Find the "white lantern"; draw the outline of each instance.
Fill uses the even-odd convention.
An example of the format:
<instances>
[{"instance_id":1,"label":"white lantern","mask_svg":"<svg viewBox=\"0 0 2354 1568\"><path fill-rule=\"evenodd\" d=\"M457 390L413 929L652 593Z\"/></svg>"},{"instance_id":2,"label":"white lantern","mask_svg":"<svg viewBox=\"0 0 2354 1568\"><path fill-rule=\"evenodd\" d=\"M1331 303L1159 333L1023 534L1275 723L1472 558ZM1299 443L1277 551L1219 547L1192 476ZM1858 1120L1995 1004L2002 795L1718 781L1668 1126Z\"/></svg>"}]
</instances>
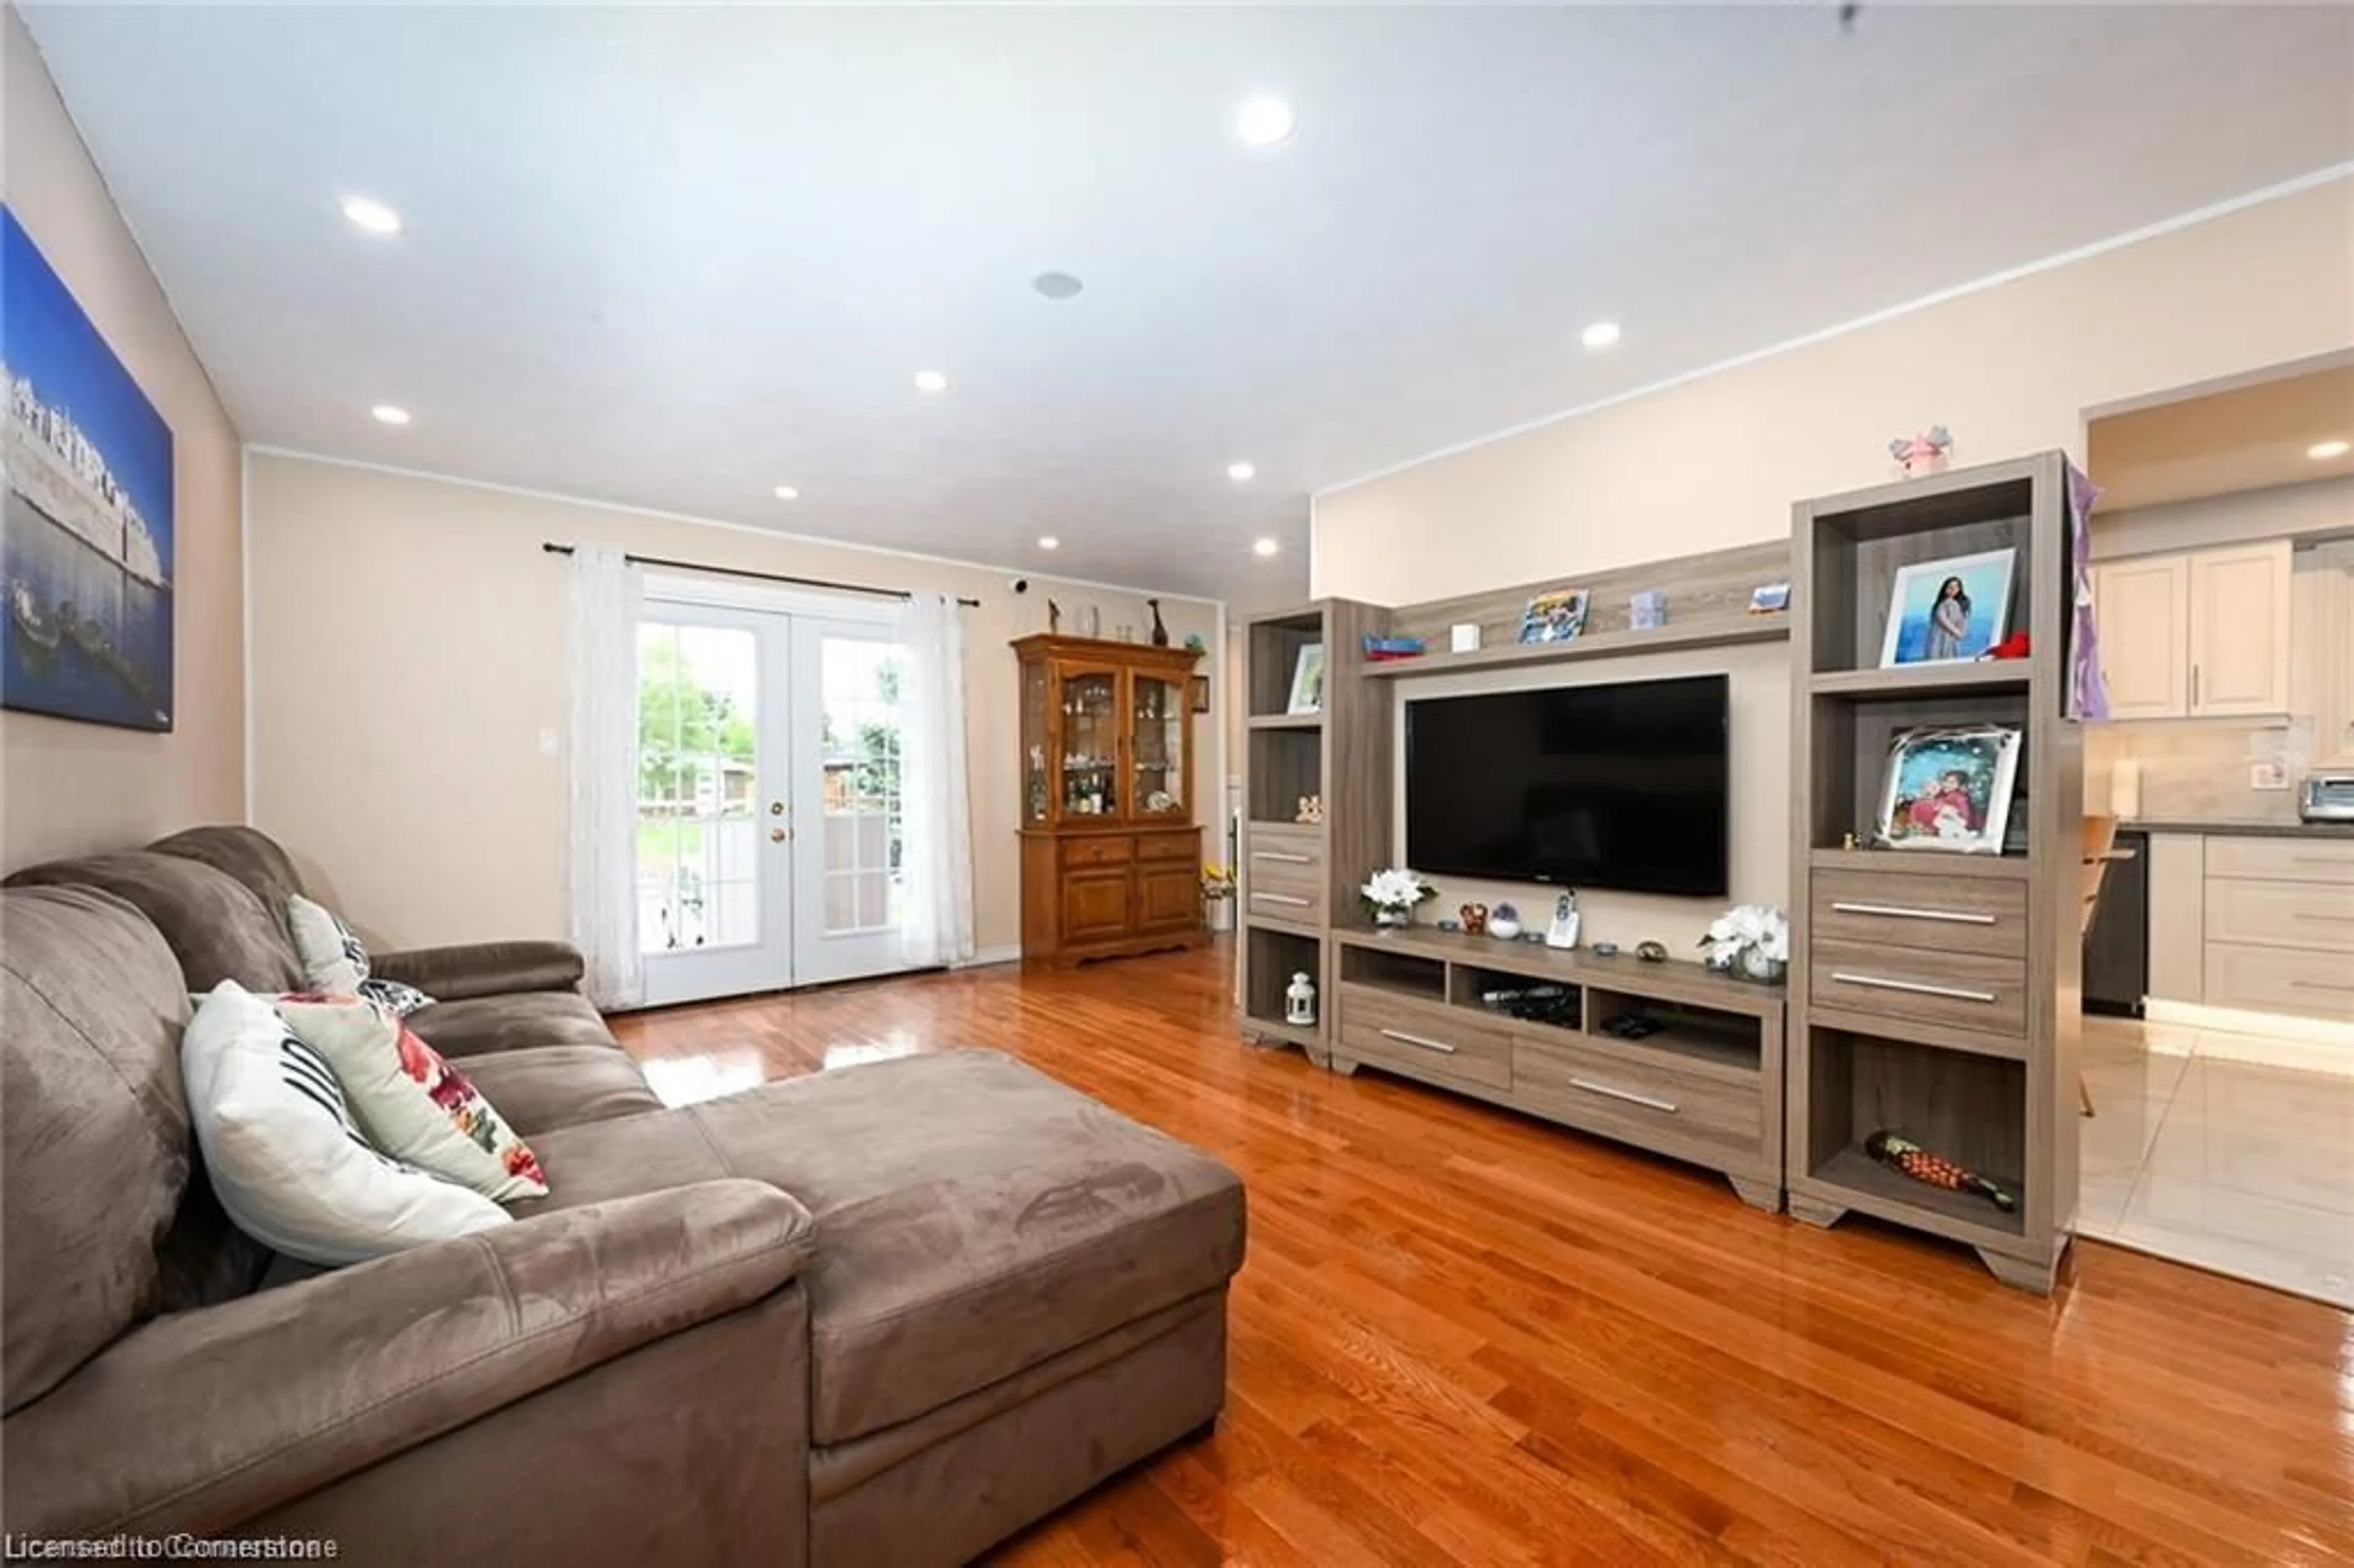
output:
<instances>
[{"instance_id":1,"label":"white lantern","mask_svg":"<svg viewBox=\"0 0 2354 1568\"><path fill-rule=\"evenodd\" d=\"M1288 1025L1311 1029L1316 1023L1316 989L1305 970L1295 973L1286 992L1286 1021Z\"/></svg>"}]
</instances>

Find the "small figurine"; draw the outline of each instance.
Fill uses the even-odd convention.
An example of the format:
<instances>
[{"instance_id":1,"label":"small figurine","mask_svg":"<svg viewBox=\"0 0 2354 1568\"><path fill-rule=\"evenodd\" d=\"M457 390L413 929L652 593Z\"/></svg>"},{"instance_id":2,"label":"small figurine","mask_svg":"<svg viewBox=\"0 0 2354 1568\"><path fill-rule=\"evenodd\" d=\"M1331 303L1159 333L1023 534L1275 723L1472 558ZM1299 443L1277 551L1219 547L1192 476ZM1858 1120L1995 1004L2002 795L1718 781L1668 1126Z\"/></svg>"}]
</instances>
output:
<instances>
[{"instance_id":1,"label":"small figurine","mask_svg":"<svg viewBox=\"0 0 2354 1568\"><path fill-rule=\"evenodd\" d=\"M1638 943L1635 950L1635 957L1639 962L1659 964L1668 962L1669 955L1664 945L1655 940L1646 940Z\"/></svg>"},{"instance_id":2,"label":"small figurine","mask_svg":"<svg viewBox=\"0 0 2354 1568\"><path fill-rule=\"evenodd\" d=\"M1458 907L1462 931L1469 936L1484 936L1489 927L1489 910L1487 906L1476 903L1466 903Z\"/></svg>"},{"instance_id":3,"label":"small figurine","mask_svg":"<svg viewBox=\"0 0 2354 1568\"><path fill-rule=\"evenodd\" d=\"M1944 471L1948 468L1952 438L1945 427L1937 425L1911 437L1893 440L1889 444L1890 453L1898 462L1903 477L1915 478Z\"/></svg>"},{"instance_id":4,"label":"small figurine","mask_svg":"<svg viewBox=\"0 0 2354 1568\"><path fill-rule=\"evenodd\" d=\"M1152 646L1164 648L1170 646L1171 638L1161 615L1161 601L1157 599L1147 599L1145 602L1151 614L1152 620L1150 640Z\"/></svg>"},{"instance_id":5,"label":"small figurine","mask_svg":"<svg viewBox=\"0 0 2354 1568\"><path fill-rule=\"evenodd\" d=\"M1520 915L1515 906L1507 902L1499 904L1490 911L1487 922L1487 931L1490 936L1503 940L1513 940L1521 936L1522 929Z\"/></svg>"},{"instance_id":6,"label":"small figurine","mask_svg":"<svg viewBox=\"0 0 2354 1568\"><path fill-rule=\"evenodd\" d=\"M1048 615L1048 631L1050 635L1058 635L1060 631L1061 611L1058 604L1050 598L1046 605Z\"/></svg>"},{"instance_id":7,"label":"small figurine","mask_svg":"<svg viewBox=\"0 0 2354 1568\"><path fill-rule=\"evenodd\" d=\"M1323 803L1320 793L1299 796L1294 822L1306 825L1318 825L1323 822Z\"/></svg>"},{"instance_id":8,"label":"small figurine","mask_svg":"<svg viewBox=\"0 0 2354 1568\"><path fill-rule=\"evenodd\" d=\"M1925 1184L1951 1192L1967 1192L1985 1198L2004 1213L2016 1211L2017 1198L1995 1182L1966 1166L1932 1154L1924 1148L1888 1129L1873 1133L1866 1141L1866 1152L1871 1158Z\"/></svg>"}]
</instances>

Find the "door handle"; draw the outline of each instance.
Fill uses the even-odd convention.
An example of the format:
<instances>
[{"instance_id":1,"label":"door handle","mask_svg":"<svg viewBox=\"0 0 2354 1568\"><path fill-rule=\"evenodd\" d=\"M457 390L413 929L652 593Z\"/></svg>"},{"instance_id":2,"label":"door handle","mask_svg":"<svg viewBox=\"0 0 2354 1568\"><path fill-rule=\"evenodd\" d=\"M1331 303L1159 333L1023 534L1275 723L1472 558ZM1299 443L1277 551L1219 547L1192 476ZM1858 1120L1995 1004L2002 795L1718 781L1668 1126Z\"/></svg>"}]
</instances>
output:
<instances>
[{"instance_id":1,"label":"door handle","mask_svg":"<svg viewBox=\"0 0 2354 1568\"><path fill-rule=\"evenodd\" d=\"M771 842L783 842L789 840L790 835L789 828L779 826L771 829L769 835Z\"/></svg>"}]
</instances>

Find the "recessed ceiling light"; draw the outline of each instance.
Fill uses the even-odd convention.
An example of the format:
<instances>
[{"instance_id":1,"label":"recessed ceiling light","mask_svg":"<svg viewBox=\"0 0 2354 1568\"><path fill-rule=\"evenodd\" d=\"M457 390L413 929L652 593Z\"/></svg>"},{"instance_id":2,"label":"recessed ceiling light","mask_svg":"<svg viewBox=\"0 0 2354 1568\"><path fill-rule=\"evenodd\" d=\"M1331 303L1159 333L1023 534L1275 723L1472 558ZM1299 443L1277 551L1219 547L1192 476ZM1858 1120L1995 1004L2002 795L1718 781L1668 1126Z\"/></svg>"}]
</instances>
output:
<instances>
[{"instance_id":1,"label":"recessed ceiling light","mask_svg":"<svg viewBox=\"0 0 2354 1568\"><path fill-rule=\"evenodd\" d=\"M1281 99L1271 97L1257 97L1245 103L1237 114L1236 133L1245 143L1255 146L1267 146L1284 142L1294 132L1296 122L1292 108Z\"/></svg>"},{"instance_id":2,"label":"recessed ceiling light","mask_svg":"<svg viewBox=\"0 0 2354 1568\"><path fill-rule=\"evenodd\" d=\"M389 235L401 232L402 221L398 214L390 207L368 197L350 196L342 200L341 208L345 217L357 227L372 234Z\"/></svg>"},{"instance_id":3,"label":"recessed ceiling light","mask_svg":"<svg viewBox=\"0 0 2354 1568\"><path fill-rule=\"evenodd\" d=\"M371 416L379 422L392 426L405 426L410 423L411 416L405 408L389 405L378 405L372 408Z\"/></svg>"},{"instance_id":4,"label":"recessed ceiling light","mask_svg":"<svg viewBox=\"0 0 2354 1568\"><path fill-rule=\"evenodd\" d=\"M1256 475L1256 466L1248 461L1237 461L1229 464L1226 471L1230 479L1238 482L1251 481Z\"/></svg>"},{"instance_id":5,"label":"recessed ceiling light","mask_svg":"<svg viewBox=\"0 0 2354 1568\"><path fill-rule=\"evenodd\" d=\"M1587 325L1581 334L1581 341L1588 349L1600 349L1616 344L1620 339L1621 330L1617 322L1602 321Z\"/></svg>"},{"instance_id":6,"label":"recessed ceiling light","mask_svg":"<svg viewBox=\"0 0 2354 1568\"><path fill-rule=\"evenodd\" d=\"M801 493L797 487L788 484L780 484L774 487L773 493L777 499L788 502L797 500Z\"/></svg>"},{"instance_id":7,"label":"recessed ceiling light","mask_svg":"<svg viewBox=\"0 0 2354 1568\"><path fill-rule=\"evenodd\" d=\"M1263 557L1272 556L1278 554L1280 548L1278 541L1271 537L1261 537L1254 542L1253 550L1255 555Z\"/></svg>"},{"instance_id":8,"label":"recessed ceiling light","mask_svg":"<svg viewBox=\"0 0 2354 1568\"><path fill-rule=\"evenodd\" d=\"M949 386L949 380L945 374L937 370L927 369L917 371L913 377L915 386L920 390L928 394L943 393Z\"/></svg>"},{"instance_id":9,"label":"recessed ceiling light","mask_svg":"<svg viewBox=\"0 0 2354 1568\"><path fill-rule=\"evenodd\" d=\"M1050 270L1038 274L1033 281L1033 289L1044 298L1056 301L1066 300L1076 296L1083 291L1084 283L1080 278L1068 272Z\"/></svg>"},{"instance_id":10,"label":"recessed ceiling light","mask_svg":"<svg viewBox=\"0 0 2354 1568\"><path fill-rule=\"evenodd\" d=\"M1038 537L1037 544L1039 548L1051 551L1059 548L1059 538L1051 535Z\"/></svg>"},{"instance_id":11,"label":"recessed ceiling light","mask_svg":"<svg viewBox=\"0 0 2354 1568\"><path fill-rule=\"evenodd\" d=\"M2346 440L2333 439L2317 443L2306 449L2308 458L2317 461L2329 461L2345 455L2353 449Z\"/></svg>"}]
</instances>

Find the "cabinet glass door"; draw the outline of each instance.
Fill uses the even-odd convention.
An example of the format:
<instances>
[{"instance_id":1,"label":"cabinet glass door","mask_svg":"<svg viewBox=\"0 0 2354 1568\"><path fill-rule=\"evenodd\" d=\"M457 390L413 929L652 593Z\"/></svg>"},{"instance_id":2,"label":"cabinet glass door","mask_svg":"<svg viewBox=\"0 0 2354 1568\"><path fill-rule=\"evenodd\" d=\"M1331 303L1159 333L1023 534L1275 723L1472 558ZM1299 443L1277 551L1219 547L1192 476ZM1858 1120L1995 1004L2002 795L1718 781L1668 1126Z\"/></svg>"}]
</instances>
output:
<instances>
[{"instance_id":1,"label":"cabinet glass door","mask_svg":"<svg viewBox=\"0 0 2354 1568\"><path fill-rule=\"evenodd\" d=\"M1023 811L1025 825L1043 825L1049 820L1052 793L1048 750L1055 734L1049 722L1050 673L1044 662L1023 663L1020 738L1023 750Z\"/></svg>"},{"instance_id":2,"label":"cabinet glass door","mask_svg":"<svg viewBox=\"0 0 2354 1568\"><path fill-rule=\"evenodd\" d=\"M1059 816L1066 821L1119 815L1122 810L1119 733L1121 721L1119 673L1114 668L1065 665L1058 684L1060 702Z\"/></svg>"},{"instance_id":3,"label":"cabinet glass door","mask_svg":"<svg viewBox=\"0 0 2354 1568\"><path fill-rule=\"evenodd\" d=\"M1130 802L1138 817L1184 817L1188 814L1186 744L1189 726L1187 682L1182 677L1163 677L1139 671L1131 676L1132 732Z\"/></svg>"}]
</instances>

